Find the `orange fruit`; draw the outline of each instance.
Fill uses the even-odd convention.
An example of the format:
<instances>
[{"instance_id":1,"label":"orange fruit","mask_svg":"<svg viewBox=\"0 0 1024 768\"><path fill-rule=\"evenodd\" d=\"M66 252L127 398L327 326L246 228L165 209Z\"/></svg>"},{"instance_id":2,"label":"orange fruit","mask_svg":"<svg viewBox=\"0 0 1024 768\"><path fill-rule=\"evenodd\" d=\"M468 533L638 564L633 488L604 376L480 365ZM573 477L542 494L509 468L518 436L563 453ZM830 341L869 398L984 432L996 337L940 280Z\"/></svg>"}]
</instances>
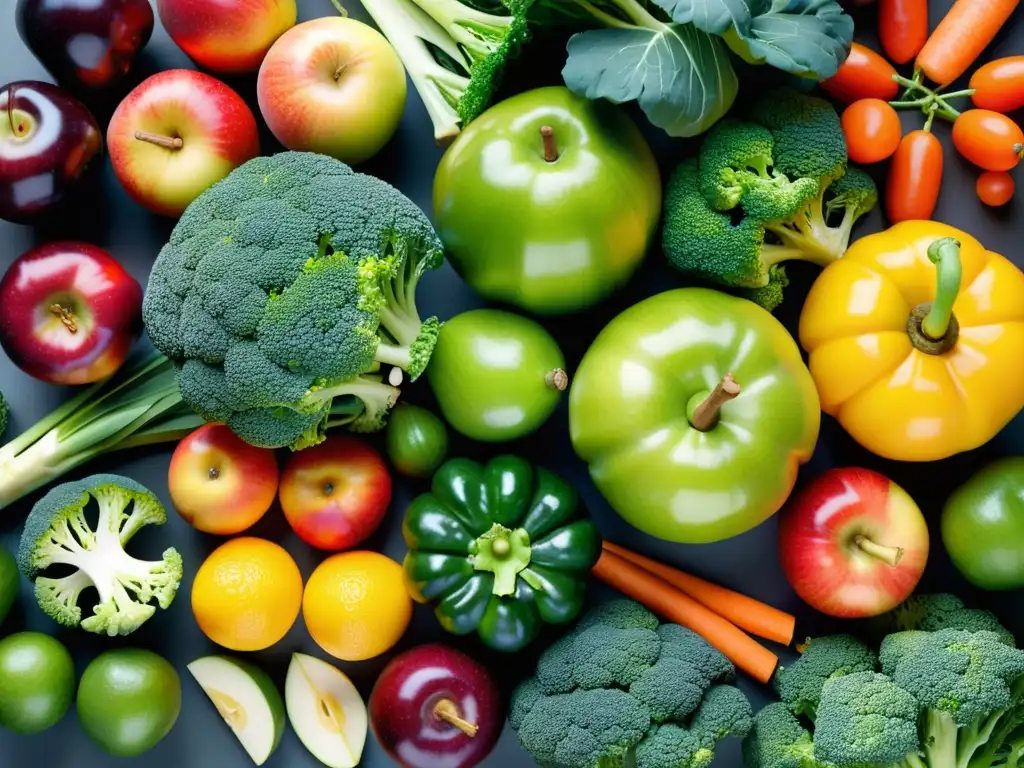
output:
<instances>
[{"instance_id":1,"label":"orange fruit","mask_svg":"<svg viewBox=\"0 0 1024 768\"><path fill-rule=\"evenodd\" d=\"M369 551L355 551L333 555L322 562L309 578L303 597L303 616L310 635L325 652L344 661L357 661L372 658L389 650L404 635L412 615L412 602L405 587L402 566L382 554Z\"/></svg>"},{"instance_id":2,"label":"orange fruit","mask_svg":"<svg viewBox=\"0 0 1024 768\"><path fill-rule=\"evenodd\" d=\"M285 636L298 616L302 601L303 582L299 569L291 555L279 545L260 538L242 537L227 542L212 552L200 567L193 584L191 597L194 616L200 628L209 639L226 648L237 651L258 651L272 646Z\"/></svg>"}]
</instances>

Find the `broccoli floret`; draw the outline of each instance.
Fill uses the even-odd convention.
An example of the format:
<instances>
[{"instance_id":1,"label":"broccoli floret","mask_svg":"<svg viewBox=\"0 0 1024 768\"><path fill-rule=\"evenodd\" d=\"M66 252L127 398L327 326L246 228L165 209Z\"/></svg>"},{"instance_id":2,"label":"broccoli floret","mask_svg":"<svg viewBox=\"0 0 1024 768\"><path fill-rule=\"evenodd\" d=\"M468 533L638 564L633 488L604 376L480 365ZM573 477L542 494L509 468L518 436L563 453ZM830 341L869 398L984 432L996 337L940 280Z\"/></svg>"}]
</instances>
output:
<instances>
[{"instance_id":1,"label":"broccoli floret","mask_svg":"<svg viewBox=\"0 0 1024 768\"><path fill-rule=\"evenodd\" d=\"M521 683L513 694L508 720L525 748L538 764L563 768L706 768L713 758L717 743L727 736L745 737L751 725L751 706L741 691L725 683L736 674L733 665L698 635L678 625L659 624L656 616L634 601L620 600L597 606L582 617L575 629L541 654L535 676Z\"/></svg>"},{"instance_id":2,"label":"broccoli floret","mask_svg":"<svg viewBox=\"0 0 1024 768\"><path fill-rule=\"evenodd\" d=\"M988 631L996 633L1005 644L1014 646L1016 642L1013 634L1001 625L997 617L989 611L978 609L966 608L962 600L951 594L939 593L912 596L886 616L886 623L890 631L912 630L935 631L942 629L958 629L968 631Z\"/></svg>"},{"instance_id":3,"label":"broccoli floret","mask_svg":"<svg viewBox=\"0 0 1024 768\"><path fill-rule=\"evenodd\" d=\"M802 726L786 705L780 702L769 704L756 713L751 731L741 745L746 768L824 768L824 764L815 758L812 737L808 730Z\"/></svg>"},{"instance_id":4,"label":"broccoli floret","mask_svg":"<svg viewBox=\"0 0 1024 768\"><path fill-rule=\"evenodd\" d=\"M765 127L770 131L774 140L774 170L792 179L801 178L819 179L822 191L845 173L848 161L847 147L839 116L834 108L827 100L787 88L771 89L753 102L748 114L748 119Z\"/></svg>"},{"instance_id":5,"label":"broccoli floret","mask_svg":"<svg viewBox=\"0 0 1024 768\"><path fill-rule=\"evenodd\" d=\"M299 449L322 442L328 427L346 425L353 431L374 431L383 427L404 371L413 381L426 369L441 326L435 318L421 321L414 295L421 275L443 263L443 248L424 213L394 188L330 158L309 153L284 153L247 162L204 193L187 209L155 263L144 304L144 318L151 340L177 367L181 399L208 420L226 422L242 439L259 446ZM381 364L391 366L387 384L380 372ZM354 412L351 403L362 401L362 412Z\"/></svg>"},{"instance_id":6,"label":"broccoli floret","mask_svg":"<svg viewBox=\"0 0 1024 768\"><path fill-rule=\"evenodd\" d=\"M773 679L773 685L781 701L789 707L793 713L814 718L821 696L823 686L830 680L854 673L872 672L878 668L878 659L875 652L850 635L836 635L807 640L800 646L801 654L792 665L778 668Z\"/></svg>"},{"instance_id":7,"label":"broccoli floret","mask_svg":"<svg viewBox=\"0 0 1024 768\"><path fill-rule=\"evenodd\" d=\"M521 720L517 732L521 745L540 763L569 768L618 768L623 765L627 755L644 738L651 726L650 715L645 706L624 691L617 689L581 690L538 699Z\"/></svg>"},{"instance_id":8,"label":"broccoli floret","mask_svg":"<svg viewBox=\"0 0 1024 768\"><path fill-rule=\"evenodd\" d=\"M897 764L909 755L918 753L920 746L918 734L918 703L912 695L885 676L874 672L855 672L828 681L823 688L813 740L815 753L819 759L842 768L874 765L885 766Z\"/></svg>"},{"instance_id":9,"label":"broccoli floret","mask_svg":"<svg viewBox=\"0 0 1024 768\"><path fill-rule=\"evenodd\" d=\"M161 608L170 607L183 575L182 559L174 548L166 549L160 562L141 561L127 554L125 547L144 525L161 525L166 522L166 514L158 498L144 487L128 478L111 475L96 475L86 479L57 486L34 505L26 521L18 553L19 567L24 576L35 583L36 598L44 612L60 624L69 627L80 626L87 631L112 636L130 634L155 613L154 599ZM96 588L98 595L92 614L83 620L78 598L88 587ZM61 577L48 577L42 573L53 566L67 566L76 570ZM95 530L88 524L87 515L94 507L97 515Z\"/></svg>"},{"instance_id":10,"label":"broccoli floret","mask_svg":"<svg viewBox=\"0 0 1024 768\"><path fill-rule=\"evenodd\" d=\"M451 141L463 127L477 117L491 104L502 77L506 63L530 37L526 14L532 0L506 0L503 6L507 13L489 13L459 0L362 0L364 7L399 54L434 126L436 141L441 144Z\"/></svg>"},{"instance_id":11,"label":"broccoli floret","mask_svg":"<svg viewBox=\"0 0 1024 768\"><path fill-rule=\"evenodd\" d=\"M701 146L699 158L701 192L714 208L721 211L729 210L737 206L752 187L772 183L772 174L774 141L770 131L760 125L731 118L727 118L718 122L706 135Z\"/></svg>"},{"instance_id":12,"label":"broccoli floret","mask_svg":"<svg viewBox=\"0 0 1024 768\"><path fill-rule=\"evenodd\" d=\"M784 298L783 291L789 284L789 280L786 274L784 265L779 264L769 267L769 283L761 288L745 288L737 289L737 294L757 304L766 310L772 312L781 305Z\"/></svg>"}]
</instances>

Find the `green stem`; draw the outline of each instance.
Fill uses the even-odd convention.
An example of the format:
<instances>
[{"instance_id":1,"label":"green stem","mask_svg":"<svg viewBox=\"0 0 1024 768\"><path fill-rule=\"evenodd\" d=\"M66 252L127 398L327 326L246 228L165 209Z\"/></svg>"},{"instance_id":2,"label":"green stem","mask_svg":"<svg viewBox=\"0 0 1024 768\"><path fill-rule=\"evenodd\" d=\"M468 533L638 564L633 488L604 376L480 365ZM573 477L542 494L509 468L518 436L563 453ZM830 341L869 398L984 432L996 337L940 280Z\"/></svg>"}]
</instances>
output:
<instances>
[{"instance_id":1,"label":"green stem","mask_svg":"<svg viewBox=\"0 0 1024 768\"><path fill-rule=\"evenodd\" d=\"M949 104L949 99L968 96L974 94L974 89L966 89L946 94L940 94L940 89L931 89L921 83L921 75L918 71L912 80L896 74L892 79L906 88L899 99L888 102L894 109L919 109L929 116L937 115L953 123L962 113ZM924 94L918 98L907 98L916 93Z\"/></svg>"},{"instance_id":2,"label":"green stem","mask_svg":"<svg viewBox=\"0 0 1024 768\"><path fill-rule=\"evenodd\" d=\"M664 30L666 25L653 16L636 0L618 0L618 4L627 16L629 21L624 21L600 9L587 0L571 0L577 5L582 8L589 14L609 28L631 29L637 26L658 31Z\"/></svg>"},{"instance_id":3,"label":"green stem","mask_svg":"<svg viewBox=\"0 0 1024 768\"><path fill-rule=\"evenodd\" d=\"M921 326L924 333L930 338L936 340L942 339L948 331L952 315L952 309L960 290L962 277L962 266L960 256L960 244L954 237L936 239L928 248L928 259L937 266L937 287L935 297L928 313L922 321Z\"/></svg>"},{"instance_id":4,"label":"green stem","mask_svg":"<svg viewBox=\"0 0 1024 768\"><path fill-rule=\"evenodd\" d=\"M470 561L475 570L489 572L494 575L493 594L497 596L508 596L515 593L517 576L530 564L531 552L529 536L525 529L510 529L496 522L489 530L469 544Z\"/></svg>"}]
</instances>

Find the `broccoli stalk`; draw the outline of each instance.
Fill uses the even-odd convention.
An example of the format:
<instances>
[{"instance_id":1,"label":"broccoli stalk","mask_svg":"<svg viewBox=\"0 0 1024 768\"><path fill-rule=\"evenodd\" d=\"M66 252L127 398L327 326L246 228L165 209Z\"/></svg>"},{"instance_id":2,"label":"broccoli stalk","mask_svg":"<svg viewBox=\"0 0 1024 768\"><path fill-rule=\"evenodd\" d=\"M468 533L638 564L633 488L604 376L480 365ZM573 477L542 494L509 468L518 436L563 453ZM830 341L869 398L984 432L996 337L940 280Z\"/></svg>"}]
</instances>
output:
<instances>
[{"instance_id":1,"label":"broccoli stalk","mask_svg":"<svg viewBox=\"0 0 1024 768\"><path fill-rule=\"evenodd\" d=\"M398 52L434 126L436 140L440 145L451 141L464 126L481 114L490 104L508 58L518 52L519 46L528 39L526 12L531 0L508 0L509 16L487 13L457 0L363 0L364 8Z\"/></svg>"},{"instance_id":2,"label":"broccoli stalk","mask_svg":"<svg viewBox=\"0 0 1024 768\"><path fill-rule=\"evenodd\" d=\"M172 548L166 549L160 561L143 561L129 555L124 548L144 525L161 525L166 522L166 514L158 499L144 487L126 478L98 474L82 481L57 486L34 506L26 522L19 549L19 568L26 577L35 582L37 600L43 611L60 624L110 636L125 635L134 631L155 613L154 599L161 608L169 607L177 592L183 573L182 557ZM87 587L94 587L98 595L92 614L84 619L77 600ZM42 572L54 566L72 567L76 571L62 577L47 577ZM91 501L97 507L96 529L91 528L85 515Z\"/></svg>"}]
</instances>

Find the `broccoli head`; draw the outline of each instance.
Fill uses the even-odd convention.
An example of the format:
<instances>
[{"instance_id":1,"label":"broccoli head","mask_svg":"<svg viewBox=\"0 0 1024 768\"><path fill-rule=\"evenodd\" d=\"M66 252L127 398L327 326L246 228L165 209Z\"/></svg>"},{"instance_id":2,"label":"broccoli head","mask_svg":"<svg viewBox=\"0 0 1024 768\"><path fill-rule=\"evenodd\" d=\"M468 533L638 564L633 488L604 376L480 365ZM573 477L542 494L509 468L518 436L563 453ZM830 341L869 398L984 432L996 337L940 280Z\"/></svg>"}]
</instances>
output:
<instances>
[{"instance_id":1,"label":"broccoli head","mask_svg":"<svg viewBox=\"0 0 1024 768\"><path fill-rule=\"evenodd\" d=\"M794 714L814 717L822 694L823 686L830 680L854 673L875 671L878 666L878 658L874 651L850 635L837 635L806 640L800 647L801 654L792 665L779 667L773 679L773 684L781 701L789 707Z\"/></svg>"},{"instance_id":2,"label":"broccoli head","mask_svg":"<svg viewBox=\"0 0 1024 768\"><path fill-rule=\"evenodd\" d=\"M888 614L885 618L888 629L893 632L912 630L919 630L929 632L944 629L957 629L969 631L988 631L996 633L1005 644L1015 646L1015 639L1011 632L1001 625L997 617L988 611L966 607L961 599L950 593L913 595Z\"/></svg>"},{"instance_id":3,"label":"broccoli head","mask_svg":"<svg viewBox=\"0 0 1024 768\"><path fill-rule=\"evenodd\" d=\"M524 748L541 764L570 768L703 768L711 763L717 743L726 736L745 737L751 726L751 707L744 694L728 683L736 676L732 663L695 633L674 624L659 624L653 613L631 600L617 600L595 607L580 620L575 629L540 655L536 675L521 683L512 697L509 719Z\"/></svg>"},{"instance_id":4,"label":"broccoli head","mask_svg":"<svg viewBox=\"0 0 1024 768\"><path fill-rule=\"evenodd\" d=\"M848 169L846 145L838 115L827 101L784 88L757 100L746 119L731 118L720 122L706 135L697 159L686 160L671 176L666 193L663 247L669 261L679 270L708 281L734 288L771 311L778 306L787 280L779 265L799 259L825 267L846 253L854 223L877 203L877 187L868 175L857 169Z\"/></svg>"},{"instance_id":5,"label":"broccoli head","mask_svg":"<svg viewBox=\"0 0 1024 768\"><path fill-rule=\"evenodd\" d=\"M36 598L44 612L60 624L110 636L125 635L134 631L155 613L154 601L162 608L170 607L183 575L182 559L174 548L166 549L160 561L142 561L131 556L124 550L135 534L145 525L161 525L166 522L166 514L158 498L143 486L127 478L111 475L96 475L80 481L63 484L54 488L34 505L26 521L18 553L19 568L25 577L35 583ZM93 587L98 594L92 615L85 617L78 603L82 592ZM47 576L44 571L56 566L67 573L61 576ZM94 528L88 521L94 514L96 521Z\"/></svg>"},{"instance_id":6,"label":"broccoli head","mask_svg":"<svg viewBox=\"0 0 1024 768\"><path fill-rule=\"evenodd\" d=\"M743 741L742 748L744 763L747 768L827 768L815 758L813 741L810 733L782 702L769 704L756 713L749 735Z\"/></svg>"},{"instance_id":7,"label":"broccoli head","mask_svg":"<svg viewBox=\"0 0 1024 768\"><path fill-rule=\"evenodd\" d=\"M185 212L154 264L142 310L152 343L176 365L182 399L207 420L225 422L240 437L253 445L299 449L321 442L328 427L344 425L355 431L376 431L382 427L399 390L382 379L381 366L391 366L389 382L401 382L401 370L414 380L427 366L440 328L436 318L421 321L414 296L420 276L443 263L443 249L427 218L410 200L386 183L323 155L290 152L249 161L201 195Z\"/></svg>"}]
</instances>

